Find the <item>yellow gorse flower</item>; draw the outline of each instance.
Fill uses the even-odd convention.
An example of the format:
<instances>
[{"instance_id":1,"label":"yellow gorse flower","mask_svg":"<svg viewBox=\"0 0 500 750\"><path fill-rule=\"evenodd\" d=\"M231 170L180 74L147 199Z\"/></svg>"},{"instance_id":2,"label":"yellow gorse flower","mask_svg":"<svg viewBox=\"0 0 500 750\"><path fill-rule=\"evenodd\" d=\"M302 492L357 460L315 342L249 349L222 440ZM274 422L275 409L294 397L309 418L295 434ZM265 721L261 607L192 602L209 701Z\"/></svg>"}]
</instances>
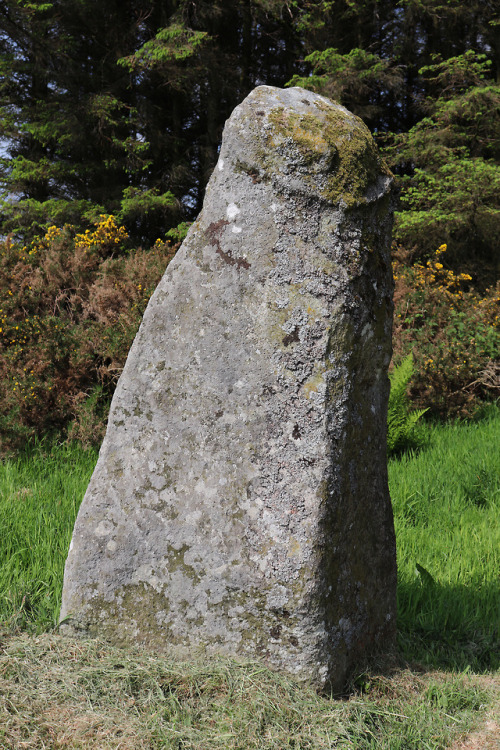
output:
<instances>
[{"instance_id":1,"label":"yellow gorse flower","mask_svg":"<svg viewBox=\"0 0 500 750\"><path fill-rule=\"evenodd\" d=\"M96 229L93 231L88 230L75 236L75 246L85 249L95 246L102 245L108 246L118 245L128 238L128 234L124 226L118 226L113 215L101 215L99 222L96 223Z\"/></svg>"}]
</instances>

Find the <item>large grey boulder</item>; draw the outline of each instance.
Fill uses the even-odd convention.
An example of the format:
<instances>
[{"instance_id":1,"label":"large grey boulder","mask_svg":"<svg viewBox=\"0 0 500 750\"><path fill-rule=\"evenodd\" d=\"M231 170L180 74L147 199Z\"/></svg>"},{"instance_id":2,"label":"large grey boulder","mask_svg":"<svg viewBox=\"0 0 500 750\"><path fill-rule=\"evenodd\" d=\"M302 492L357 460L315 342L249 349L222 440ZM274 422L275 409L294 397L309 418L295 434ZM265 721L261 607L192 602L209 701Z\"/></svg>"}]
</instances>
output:
<instances>
[{"instance_id":1,"label":"large grey boulder","mask_svg":"<svg viewBox=\"0 0 500 750\"><path fill-rule=\"evenodd\" d=\"M364 124L342 107L301 88L282 90L261 85L233 113L225 127L219 161L210 180L201 213L151 299L116 390L99 459L79 513L66 566L61 617L67 631L101 635L117 643L134 643L184 656L202 650L254 658L325 687L339 688L356 661L390 644L395 632L395 543L386 469L386 411L389 387L387 370L391 354L392 277L389 252L391 220L391 179Z\"/></svg>"}]
</instances>

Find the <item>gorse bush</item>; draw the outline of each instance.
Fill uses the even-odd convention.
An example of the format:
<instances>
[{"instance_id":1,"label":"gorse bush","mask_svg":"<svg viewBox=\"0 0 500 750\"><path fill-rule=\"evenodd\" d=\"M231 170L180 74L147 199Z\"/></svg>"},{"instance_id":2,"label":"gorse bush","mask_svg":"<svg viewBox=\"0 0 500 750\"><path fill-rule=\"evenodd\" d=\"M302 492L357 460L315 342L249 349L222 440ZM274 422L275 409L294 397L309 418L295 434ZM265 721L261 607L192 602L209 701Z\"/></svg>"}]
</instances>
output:
<instances>
[{"instance_id":1,"label":"gorse bush","mask_svg":"<svg viewBox=\"0 0 500 750\"><path fill-rule=\"evenodd\" d=\"M388 435L387 440L388 456L394 455L406 449L419 446L422 441L416 427L417 423L421 416L425 413L426 409L411 409L410 401L408 395L408 387L414 371L413 360L413 355L409 354L390 374L391 387L388 408Z\"/></svg>"},{"instance_id":2,"label":"gorse bush","mask_svg":"<svg viewBox=\"0 0 500 750\"><path fill-rule=\"evenodd\" d=\"M44 235L27 244L7 239L0 243L0 451L17 448L32 438L52 434L77 439L85 445L98 445L103 436L111 396L149 299L179 244L158 240L151 249L127 249L128 233L111 215L102 215L93 228L80 232L71 226L49 227ZM446 268L446 245L442 245L428 262L412 262L411 255L399 246L394 254L395 294L394 361L398 365L413 351L415 370L409 391L415 407L446 417L470 415L482 401L500 394L499 321L500 287L488 288L481 294L474 289L472 276ZM409 410L402 367L402 391L394 379L400 377L395 369L389 418L389 452L395 452L417 436L413 429L418 413Z\"/></svg>"},{"instance_id":3,"label":"gorse bush","mask_svg":"<svg viewBox=\"0 0 500 750\"><path fill-rule=\"evenodd\" d=\"M411 255L401 247L395 247L393 265L395 284L394 340L394 360L399 363L411 350L414 356L415 370L410 393L415 405L442 417L470 416L482 401L496 398L500 393L500 332L499 328L500 306L500 283L480 293L474 288L471 274L456 272L447 266L446 259L447 246L443 243L426 262L411 263Z\"/></svg>"},{"instance_id":4,"label":"gorse bush","mask_svg":"<svg viewBox=\"0 0 500 750\"><path fill-rule=\"evenodd\" d=\"M101 216L94 229L79 233L71 226L49 228L44 236L37 238L27 246L6 239L0 246L0 446L4 450L22 445L25 440L53 432L79 439L83 444L97 444L102 439L110 398L148 301L177 246L158 240L151 249L126 249L127 231L117 224L113 216Z\"/></svg>"}]
</instances>

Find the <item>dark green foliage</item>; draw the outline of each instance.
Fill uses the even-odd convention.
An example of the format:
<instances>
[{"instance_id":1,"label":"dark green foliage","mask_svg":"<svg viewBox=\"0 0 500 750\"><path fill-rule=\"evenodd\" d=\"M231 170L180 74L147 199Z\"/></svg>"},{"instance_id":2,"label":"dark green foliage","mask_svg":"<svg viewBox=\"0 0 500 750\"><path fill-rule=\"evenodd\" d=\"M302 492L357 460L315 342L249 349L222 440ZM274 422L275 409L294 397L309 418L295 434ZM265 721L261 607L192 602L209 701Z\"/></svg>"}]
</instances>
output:
<instances>
[{"instance_id":1,"label":"dark green foliage","mask_svg":"<svg viewBox=\"0 0 500 750\"><path fill-rule=\"evenodd\" d=\"M279 2L197 2L144 0L104 3L93 0L56 0L46 3L11 0L0 5L0 46L3 80L0 90L1 132L8 152L0 161L0 189L3 194L2 224L4 232L14 232L28 239L52 224L88 225L102 213L112 213L123 220L135 238L152 240L199 212L206 182L215 163L223 125L234 106L261 80L280 85L289 77L300 47L290 16Z\"/></svg>"},{"instance_id":2,"label":"dark green foliage","mask_svg":"<svg viewBox=\"0 0 500 750\"><path fill-rule=\"evenodd\" d=\"M340 54L337 49L328 48L322 51L316 51L305 57L305 62L312 66L312 74L305 76L294 75L287 85L308 88L340 102L369 124L378 122L385 115L389 96L397 95L401 88L403 77L401 69L389 59L385 59L366 50L355 48L344 54Z\"/></svg>"},{"instance_id":3,"label":"dark green foliage","mask_svg":"<svg viewBox=\"0 0 500 750\"><path fill-rule=\"evenodd\" d=\"M168 188L151 170L153 156L140 109L141 102L131 76L117 61L125 52L135 50L143 30L140 21L141 10L135 2L103 3L92 0L44 3L13 0L0 6L0 51L3 56L3 81L0 91L1 137L5 140L7 152L0 160L1 215L3 232L12 232L29 239L53 223L61 227L64 223L88 226L102 213L115 213L123 217L136 235L154 238L167 229L179 214L178 206Z\"/></svg>"},{"instance_id":4,"label":"dark green foliage","mask_svg":"<svg viewBox=\"0 0 500 750\"><path fill-rule=\"evenodd\" d=\"M402 206L397 218L396 239L407 245L417 244L420 254L428 253L444 241L448 245L449 255L463 259L476 255L491 261L497 258L500 227L500 88L491 81L491 61L469 50L465 54L445 60L439 59L419 70L428 83L429 94L425 102L426 116L407 132L393 137L393 146L385 151L393 168L411 165L411 170L402 179Z\"/></svg>"}]
</instances>

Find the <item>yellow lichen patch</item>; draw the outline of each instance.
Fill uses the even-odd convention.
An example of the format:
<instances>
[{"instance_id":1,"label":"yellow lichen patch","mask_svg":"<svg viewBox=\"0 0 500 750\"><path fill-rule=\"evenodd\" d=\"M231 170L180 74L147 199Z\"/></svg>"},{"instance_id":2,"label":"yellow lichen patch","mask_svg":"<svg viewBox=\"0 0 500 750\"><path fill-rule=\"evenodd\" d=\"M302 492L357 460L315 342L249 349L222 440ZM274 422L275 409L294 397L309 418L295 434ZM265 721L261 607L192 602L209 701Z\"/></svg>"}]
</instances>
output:
<instances>
[{"instance_id":1,"label":"yellow lichen patch","mask_svg":"<svg viewBox=\"0 0 500 750\"><path fill-rule=\"evenodd\" d=\"M289 557L298 557L301 553L302 549L300 544L298 540L292 537L289 542L288 553Z\"/></svg>"},{"instance_id":2,"label":"yellow lichen patch","mask_svg":"<svg viewBox=\"0 0 500 750\"><path fill-rule=\"evenodd\" d=\"M321 386L324 385L324 373L322 369L321 371L314 373L303 385L301 389L304 396L309 399L313 393L317 393Z\"/></svg>"},{"instance_id":3,"label":"yellow lichen patch","mask_svg":"<svg viewBox=\"0 0 500 750\"><path fill-rule=\"evenodd\" d=\"M272 109L269 115L269 119L281 135L291 137L298 147L306 161L310 162L332 150L332 145L325 137L321 120L317 117L313 115L300 115L294 112L288 112L282 107ZM334 143L333 145L333 154L336 150Z\"/></svg>"}]
</instances>

